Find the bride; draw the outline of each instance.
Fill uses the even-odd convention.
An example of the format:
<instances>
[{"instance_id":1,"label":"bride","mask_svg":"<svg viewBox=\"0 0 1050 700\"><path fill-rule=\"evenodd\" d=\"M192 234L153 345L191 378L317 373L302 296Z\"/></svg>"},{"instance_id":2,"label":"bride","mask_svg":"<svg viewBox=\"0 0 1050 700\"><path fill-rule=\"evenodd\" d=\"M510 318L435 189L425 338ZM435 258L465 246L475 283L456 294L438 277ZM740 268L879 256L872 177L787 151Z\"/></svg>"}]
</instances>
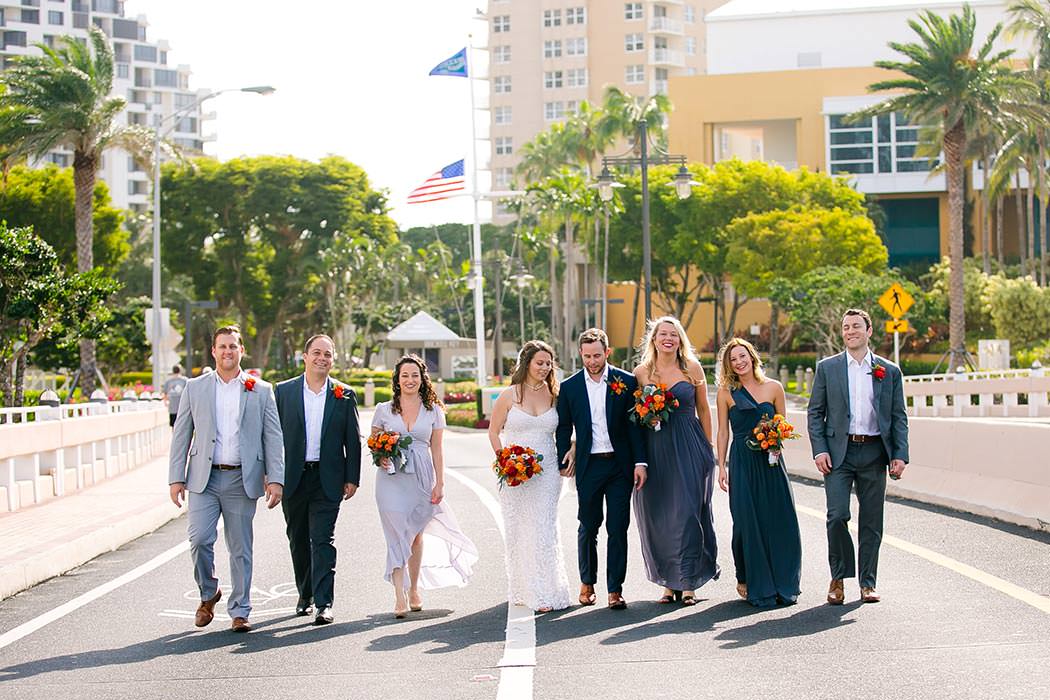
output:
<instances>
[{"instance_id":1,"label":"bride","mask_svg":"<svg viewBox=\"0 0 1050 700\"><path fill-rule=\"evenodd\" d=\"M558 420L555 406L557 386L554 376L554 352L548 344L532 339L521 348L509 387L501 393L494 405L488 435L495 453L508 444L530 447L543 456L543 471L517 487L504 486L499 494L504 524L508 581L508 599L512 605L523 605L541 613L570 607L571 599L561 546L557 517L557 509L562 482L558 469L554 435Z\"/></svg>"}]
</instances>

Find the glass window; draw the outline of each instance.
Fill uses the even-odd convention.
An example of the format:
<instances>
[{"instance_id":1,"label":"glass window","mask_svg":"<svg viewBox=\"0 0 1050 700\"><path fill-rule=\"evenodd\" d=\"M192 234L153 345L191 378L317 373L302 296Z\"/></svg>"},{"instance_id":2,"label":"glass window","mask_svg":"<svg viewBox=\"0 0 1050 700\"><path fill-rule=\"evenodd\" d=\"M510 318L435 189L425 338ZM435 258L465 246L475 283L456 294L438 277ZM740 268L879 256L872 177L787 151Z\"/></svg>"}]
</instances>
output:
<instances>
[{"instance_id":1,"label":"glass window","mask_svg":"<svg viewBox=\"0 0 1050 700\"><path fill-rule=\"evenodd\" d=\"M496 169L494 178L496 187L502 189L507 189L511 186L513 179L513 168L502 167Z\"/></svg>"},{"instance_id":2,"label":"glass window","mask_svg":"<svg viewBox=\"0 0 1050 700\"><path fill-rule=\"evenodd\" d=\"M889 143L891 130L890 121L890 115L880 115L877 117L878 143Z\"/></svg>"},{"instance_id":3,"label":"glass window","mask_svg":"<svg viewBox=\"0 0 1050 700\"><path fill-rule=\"evenodd\" d=\"M586 87L588 80L588 73L586 68L569 69L566 74L566 83L567 87L573 88Z\"/></svg>"},{"instance_id":4,"label":"glass window","mask_svg":"<svg viewBox=\"0 0 1050 700\"><path fill-rule=\"evenodd\" d=\"M505 33L510 31L511 27L509 15L493 16L493 33Z\"/></svg>"},{"instance_id":5,"label":"glass window","mask_svg":"<svg viewBox=\"0 0 1050 700\"><path fill-rule=\"evenodd\" d=\"M696 55L697 51L697 42L696 37L688 36L690 37L685 37L685 47L687 55Z\"/></svg>"},{"instance_id":6,"label":"glass window","mask_svg":"<svg viewBox=\"0 0 1050 700\"><path fill-rule=\"evenodd\" d=\"M562 44L561 40L548 40L544 42L544 58L554 58L561 57L562 53Z\"/></svg>"},{"instance_id":7,"label":"glass window","mask_svg":"<svg viewBox=\"0 0 1050 700\"><path fill-rule=\"evenodd\" d=\"M548 121L558 120L564 118L564 103L559 101L558 101L544 103L544 119Z\"/></svg>"},{"instance_id":8,"label":"glass window","mask_svg":"<svg viewBox=\"0 0 1050 700\"><path fill-rule=\"evenodd\" d=\"M543 11L543 27L554 27L561 26L561 9L549 9Z\"/></svg>"},{"instance_id":9,"label":"glass window","mask_svg":"<svg viewBox=\"0 0 1050 700\"><path fill-rule=\"evenodd\" d=\"M684 15L684 21L687 23L694 23L696 16L696 10L694 6L690 5L685 5L683 9Z\"/></svg>"},{"instance_id":10,"label":"glass window","mask_svg":"<svg viewBox=\"0 0 1050 700\"><path fill-rule=\"evenodd\" d=\"M509 94L511 91L511 76L497 76L493 78L493 92L496 94Z\"/></svg>"},{"instance_id":11,"label":"glass window","mask_svg":"<svg viewBox=\"0 0 1050 700\"><path fill-rule=\"evenodd\" d=\"M640 51L644 50L644 39L642 33L632 33L625 36L625 51L630 52Z\"/></svg>"},{"instance_id":12,"label":"glass window","mask_svg":"<svg viewBox=\"0 0 1050 700\"><path fill-rule=\"evenodd\" d=\"M587 41L586 37L574 37L566 40L566 52L568 56L585 56L587 53Z\"/></svg>"},{"instance_id":13,"label":"glass window","mask_svg":"<svg viewBox=\"0 0 1050 700\"><path fill-rule=\"evenodd\" d=\"M174 96L174 104L175 108L185 108L195 103L197 98L196 95L184 93L176 93Z\"/></svg>"},{"instance_id":14,"label":"glass window","mask_svg":"<svg viewBox=\"0 0 1050 700\"><path fill-rule=\"evenodd\" d=\"M887 173L892 172L892 152L890 146L880 146L878 149L878 168L880 173Z\"/></svg>"},{"instance_id":15,"label":"glass window","mask_svg":"<svg viewBox=\"0 0 1050 700\"><path fill-rule=\"evenodd\" d=\"M563 71L546 71L544 74L544 87L548 89L559 88L563 87Z\"/></svg>"},{"instance_id":16,"label":"glass window","mask_svg":"<svg viewBox=\"0 0 1050 700\"><path fill-rule=\"evenodd\" d=\"M586 13L584 7L576 7L566 9L566 25L583 25L586 21Z\"/></svg>"},{"instance_id":17,"label":"glass window","mask_svg":"<svg viewBox=\"0 0 1050 700\"><path fill-rule=\"evenodd\" d=\"M177 71L165 69L154 69L154 75L155 85L161 87L179 87L178 75Z\"/></svg>"},{"instance_id":18,"label":"glass window","mask_svg":"<svg viewBox=\"0 0 1050 700\"><path fill-rule=\"evenodd\" d=\"M510 125L512 122L512 107L508 105L504 105L500 106L496 106L493 111L494 119L494 123L497 125Z\"/></svg>"},{"instance_id":19,"label":"glass window","mask_svg":"<svg viewBox=\"0 0 1050 700\"><path fill-rule=\"evenodd\" d=\"M829 143L833 146L837 145L870 144L872 141L872 131L869 129L865 130L851 130L835 131L831 133Z\"/></svg>"},{"instance_id":20,"label":"glass window","mask_svg":"<svg viewBox=\"0 0 1050 700\"><path fill-rule=\"evenodd\" d=\"M645 79L645 69L644 65L627 65L625 71L625 82L629 84L636 84L643 83Z\"/></svg>"},{"instance_id":21,"label":"glass window","mask_svg":"<svg viewBox=\"0 0 1050 700\"><path fill-rule=\"evenodd\" d=\"M512 137L497 137L494 139L495 153L497 155L512 155L513 152Z\"/></svg>"},{"instance_id":22,"label":"glass window","mask_svg":"<svg viewBox=\"0 0 1050 700\"><path fill-rule=\"evenodd\" d=\"M21 9L21 23L40 24L40 15L39 10Z\"/></svg>"},{"instance_id":23,"label":"glass window","mask_svg":"<svg viewBox=\"0 0 1050 700\"><path fill-rule=\"evenodd\" d=\"M129 78L130 74L130 68L129 64L125 63L115 63L116 69L116 77L125 79Z\"/></svg>"},{"instance_id":24,"label":"glass window","mask_svg":"<svg viewBox=\"0 0 1050 700\"><path fill-rule=\"evenodd\" d=\"M52 25L64 25L64 13L61 11L48 10L48 23Z\"/></svg>"},{"instance_id":25,"label":"glass window","mask_svg":"<svg viewBox=\"0 0 1050 700\"><path fill-rule=\"evenodd\" d=\"M137 44L134 47L134 57L136 61L140 61L156 63L157 61L157 48L153 46Z\"/></svg>"},{"instance_id":26,"label":"glass window","mask_svg":"<svg viewBox=\"0 0 1050 700\"><path fill-rule=\"evenodd\" d=\"M511 47L508 45L495 46L493 50L493 61L497 64L505 64L511 62Z\"/></svg>"},{"instance_id":27,"label":"glass window","mask_svg":"<svg viewBox=\"0 0 1050 700\"><path fill-rule=\"evenodd\" d=\"M629 21L643 19L644 15L643 6L641 2L630 2L625 3L624 12L624 18Z\"/></svg>"}]
</instances>

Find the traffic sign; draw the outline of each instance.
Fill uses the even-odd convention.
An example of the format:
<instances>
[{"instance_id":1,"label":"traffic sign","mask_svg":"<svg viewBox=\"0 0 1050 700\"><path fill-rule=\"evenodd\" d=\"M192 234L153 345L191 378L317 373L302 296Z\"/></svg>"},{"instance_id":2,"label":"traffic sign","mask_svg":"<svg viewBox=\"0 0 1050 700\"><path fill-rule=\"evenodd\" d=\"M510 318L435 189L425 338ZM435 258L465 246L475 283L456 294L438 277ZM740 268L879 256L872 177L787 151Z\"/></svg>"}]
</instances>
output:
<instances>
[{"instance_id":1,"label":"traffic sign","mask_svg":"<svg viewBox=\"0 0 1050 700\"><path fill-rule=\"evenodd\" d=\"M896 319L901 318L914 303L914 298L898 283L894 283L889 287L879 299L878 302L883 309L891 316Z\"/></svg>"},{"instance_id":2,"label":"traffic sign","mask_svg":"<svg viewBox=\"0 0 1050 700\"><path fill-rule=\"evenodd\" d=\"M885 322L885 329L887 333L904 333L909 331L909 324L907 320L903 319L898 319L896 320L889 320Z\"/></svg>"}]
</instances>

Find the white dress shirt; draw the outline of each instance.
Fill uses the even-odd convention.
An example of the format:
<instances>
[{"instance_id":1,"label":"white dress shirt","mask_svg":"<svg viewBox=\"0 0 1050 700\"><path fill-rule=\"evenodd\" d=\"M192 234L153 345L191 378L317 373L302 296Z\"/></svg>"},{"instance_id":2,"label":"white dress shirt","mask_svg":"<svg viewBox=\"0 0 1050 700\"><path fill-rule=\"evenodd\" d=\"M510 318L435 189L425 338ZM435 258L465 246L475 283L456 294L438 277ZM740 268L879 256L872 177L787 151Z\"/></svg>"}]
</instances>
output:
<instances>
[{"instance_id":1,"label":"white dress shirt","mask_svg":"<svg viewBox=\"0 0 1050 700\"><path fill-rule=\"evenodd\" d=\"M609 389L607 381L609 369L607 364L600 378L596 381L592 380L590 374L584 369L585 380L591 416L592 430L592 436L591 453L608 453L613 452L613 447L609 433L606 415L606 400Z\"/></svg>"},{"instance_id":2,"label":"white dress shirt","mask_svg":"<svg viewBox=\"0 0 1050 700\"><path fill-rule=\"evenodd\" d=\"M311 390L304 375L303 388L303 395L305 419L306 441L305 462L319 461L320 455L321 432L328 384L326 379L320 391L316 393Z\"/></svg>"},{"instance_id":3,"label":"white dress shirt","mask_svg":"<svg viewBox=\"0 0 1050 700\"><path fill-rule=\"evenodd\" d=\"M870 349L861 362L857 362L847 351L848 388L850 401L850 415L849 433L859 435L876 435L880 433L873 397L872 355Z\"/></svg>"},{"instance_id":4,"label":"white dress shirt","mask_svg":"<svg viewBox=\"0 0 1050 700\"><path fill-rule=\"evenodd\" d=\"M246 375L242 372L228 382L223 381L218 372L213 372L216 384L215 399L215 424L216 428L215 443L212 459L212 464L240 465L239 438L240 394L245 390L244 382Z\"/></svg>"}]
</instances>

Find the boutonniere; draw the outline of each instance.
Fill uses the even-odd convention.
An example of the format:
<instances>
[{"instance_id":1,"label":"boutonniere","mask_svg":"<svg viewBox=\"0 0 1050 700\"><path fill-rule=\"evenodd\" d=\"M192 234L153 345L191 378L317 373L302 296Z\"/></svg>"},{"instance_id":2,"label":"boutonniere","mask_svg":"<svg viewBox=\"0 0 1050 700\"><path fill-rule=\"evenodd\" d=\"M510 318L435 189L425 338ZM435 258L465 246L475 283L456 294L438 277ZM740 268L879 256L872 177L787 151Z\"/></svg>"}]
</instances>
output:
<instances>
[{"instance_id":1,"label":"boutonniere","mask_svg":"<svg viewBox=\"0 0 1050 700\"><path fill-rule=\"evenodd\" d=\"M339 400L343 400L347 398L348 391L340 384L335 384L333 387L333 394L335 399Z\"/></svg>"},{"instance_id":2,"label":"boutonniere","mask_svg":"<svg viewBox=\"0 0 1050 700\"><path fill-rule=\"evenodd\" d=\"M607 379L610 391L618 396L624 392L627 388L625 383L620 377L615 377Z\"/></svg>"},{"instance_id":3,"label":"boutonniere","mask_svg":"<svg viewBox=\"0 0 1050 700\"><path fill-rule=\"evenodd\" d=\"M243 382L245 391L249 392L253 391L255 386L256 382L255 378L251 377L247 377Z\"/></svg>"},{"instance_id":4,"label":"boutonniere","mask_svg":"<svg viewBox=\"0 0 1050 700\"><path fill-rule=\"evenodd\" d=\"M886 368L882 365L876 361L872 363L872 368L870 373L876 381L881 381L885 378L886 374Z\"/></svg>"}]
</instances>

